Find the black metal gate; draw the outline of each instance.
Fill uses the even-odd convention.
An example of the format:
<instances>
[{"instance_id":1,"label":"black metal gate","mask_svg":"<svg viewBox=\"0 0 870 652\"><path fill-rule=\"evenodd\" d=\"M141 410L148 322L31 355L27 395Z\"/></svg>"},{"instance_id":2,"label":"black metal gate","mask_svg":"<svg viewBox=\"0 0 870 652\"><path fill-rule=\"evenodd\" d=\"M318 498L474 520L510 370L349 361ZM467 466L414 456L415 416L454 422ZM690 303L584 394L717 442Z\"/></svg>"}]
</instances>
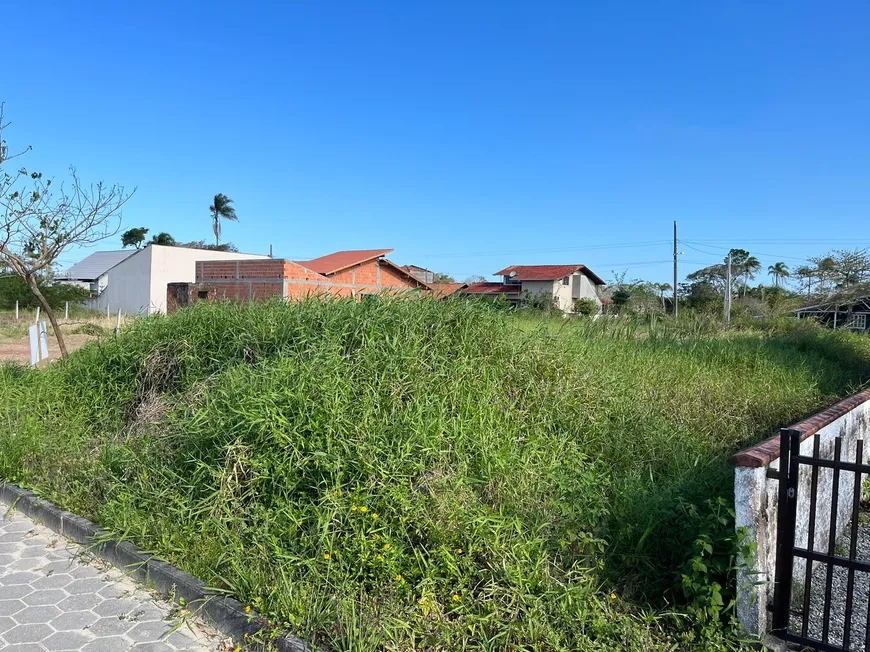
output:
<instances>
[{"instance_id":1,"label":"black metal gate","mask_svg":"<svg viewBox=\"0 0 870 652\"><path fill-rule=\"evenodd\" d=\"M843 442L838 436L834 443L833 460L820 457L820 436L814 436L811 456L800 455L801 430L781 430L780 471L772 475L779 479L779 491L774 598L772 609L772 634L782 640L823 651L842 652L862 648L870 652L870 594L862 585L870 585L864 578L870 578L870 559L858 559L858 546L862 496L862 481L870 476L870 465L863 463L863 440L856 441L854 461L842 460ZM826 489L824 499L830 498L830 519L818 525L828 528L825 550L814 550L817 533L818 488L820 471L832 476L829 497ZM806 548L797 546L795 540L798 527L798 502L801 491L805 491L809 472L809 497ZM853 474L852 496L840 497L841 474ZM837 525L841 499L850 501L850 523ZM807 567L795 582L795 558ZM848 538L848 551L837 545L837 532ZM856 592L856 574L860 574L862 587ZM803 483L799 474L803 466ZM845 596L842 585L845 581Z\"/></svg>"}]
</instances>

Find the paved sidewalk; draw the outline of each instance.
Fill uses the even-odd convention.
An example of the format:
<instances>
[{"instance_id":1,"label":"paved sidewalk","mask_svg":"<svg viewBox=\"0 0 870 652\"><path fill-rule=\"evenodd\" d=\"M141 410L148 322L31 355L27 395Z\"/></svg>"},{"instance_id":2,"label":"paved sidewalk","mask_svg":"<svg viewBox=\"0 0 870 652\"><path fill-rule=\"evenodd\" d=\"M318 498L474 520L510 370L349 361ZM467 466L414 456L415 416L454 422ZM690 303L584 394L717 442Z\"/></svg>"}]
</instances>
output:
<instances>
[{"instance_id":1,"label":"paved sidewalk","mask_svg":"<svg viewBox=\"0 0 870 652\"><path fill-rule=\"evenodd\" d=\"M155 597L119 570L106 564L77 546L0 502L0 650L7 652L50 652L59 651L102 652L199 652L234 649L215 630L206 626L198 619Z\"/></svg>"}]
</instances>

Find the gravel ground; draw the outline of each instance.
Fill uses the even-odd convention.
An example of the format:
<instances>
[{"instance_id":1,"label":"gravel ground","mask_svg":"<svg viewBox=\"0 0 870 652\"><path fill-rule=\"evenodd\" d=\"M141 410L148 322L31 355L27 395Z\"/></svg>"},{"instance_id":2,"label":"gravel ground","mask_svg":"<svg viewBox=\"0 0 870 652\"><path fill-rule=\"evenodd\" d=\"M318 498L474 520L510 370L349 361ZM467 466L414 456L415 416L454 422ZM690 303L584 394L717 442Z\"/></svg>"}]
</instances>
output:
<instances>
[{"instance_id":1,"label":"gravel ground","mask_svg":"<svg viewBox=\"0 0 870 652\"><path fill-rule=\"evenodd\" d=\"M855 571L854 576L852 619L851 630L847 649L854 651L865 651L868 598L870 594L870 574ZM849 573L845 568L833 566L828 642L833 645L843 646L847 589ZM824 600L827 578L827 565L815 563L811 582L809 619L807 635L817 640L822 641ZM859 521L856 549L856 559L870 563L870 512L862 511ZM837 542L836 554L849 557L851 540L851 523ZM801 633L802 619L799 615L792 618L792 632Z\"/></svg>"}]
</instances>

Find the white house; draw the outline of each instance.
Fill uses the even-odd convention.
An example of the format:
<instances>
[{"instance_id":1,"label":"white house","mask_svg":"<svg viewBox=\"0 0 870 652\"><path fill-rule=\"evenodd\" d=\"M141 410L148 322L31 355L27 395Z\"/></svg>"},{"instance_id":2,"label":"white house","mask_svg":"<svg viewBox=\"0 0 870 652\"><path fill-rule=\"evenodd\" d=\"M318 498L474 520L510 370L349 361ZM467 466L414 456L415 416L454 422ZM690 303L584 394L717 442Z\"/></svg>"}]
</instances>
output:
<instances>
[{"instance_id":1,"label":"white house","mask_svg":"<svg viewBox=\"0 0 870 652\"><path fill-rule=\"evenodd\" d=\"M265 259L266 255L226 252L149 244L141 250L102 252L92 254L55 279L56 282L71 283L90 289L94 296L83 303L85 307L100 311L121 312L128 315L166 313L167 284L173 282L196 282L195 262L206 260L211 261Z\"/></svg>"},{"instance_id":2,"label":"white house","mask_svg":"<svg viewBox=\"0 0 870 652\"><path fill-rule=\"evenodd\" d=\"M502 276L502 283L476 283L463 290L463 294L500 295L507 297L509 301L520 305L533 295L542 295L552 299L556 307L564 313L569 314L574 312L574 303L576 299L588 298L594 300L600 308L602 304L600 293L606 283L585 266L580 264L571 265L535 265L527 266L519 265L511 266L495 273L495 276Z\"/></svg>"}]
</instances>

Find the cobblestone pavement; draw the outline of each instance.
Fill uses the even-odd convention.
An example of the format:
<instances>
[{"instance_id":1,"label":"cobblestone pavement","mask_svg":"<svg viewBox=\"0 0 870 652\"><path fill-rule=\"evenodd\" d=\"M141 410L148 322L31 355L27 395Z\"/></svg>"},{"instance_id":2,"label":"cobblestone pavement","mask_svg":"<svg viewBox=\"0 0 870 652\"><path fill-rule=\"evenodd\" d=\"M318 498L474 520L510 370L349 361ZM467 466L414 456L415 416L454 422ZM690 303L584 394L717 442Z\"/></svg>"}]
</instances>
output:
<instances>
[{"instance_id":1,"label":"cobblestone pavement","mask_svg":"<svg viewBox=\"0 0 870 652\"><path fill-rule=\"evenodd\" d=\"M198 619L155 597L119 570L105 564L76 545L0 503L0 650L7 652L52 652L69 651L92 652L201 652L234 649L216 631L206 626Z\"/></svg>"}]
</instances>

